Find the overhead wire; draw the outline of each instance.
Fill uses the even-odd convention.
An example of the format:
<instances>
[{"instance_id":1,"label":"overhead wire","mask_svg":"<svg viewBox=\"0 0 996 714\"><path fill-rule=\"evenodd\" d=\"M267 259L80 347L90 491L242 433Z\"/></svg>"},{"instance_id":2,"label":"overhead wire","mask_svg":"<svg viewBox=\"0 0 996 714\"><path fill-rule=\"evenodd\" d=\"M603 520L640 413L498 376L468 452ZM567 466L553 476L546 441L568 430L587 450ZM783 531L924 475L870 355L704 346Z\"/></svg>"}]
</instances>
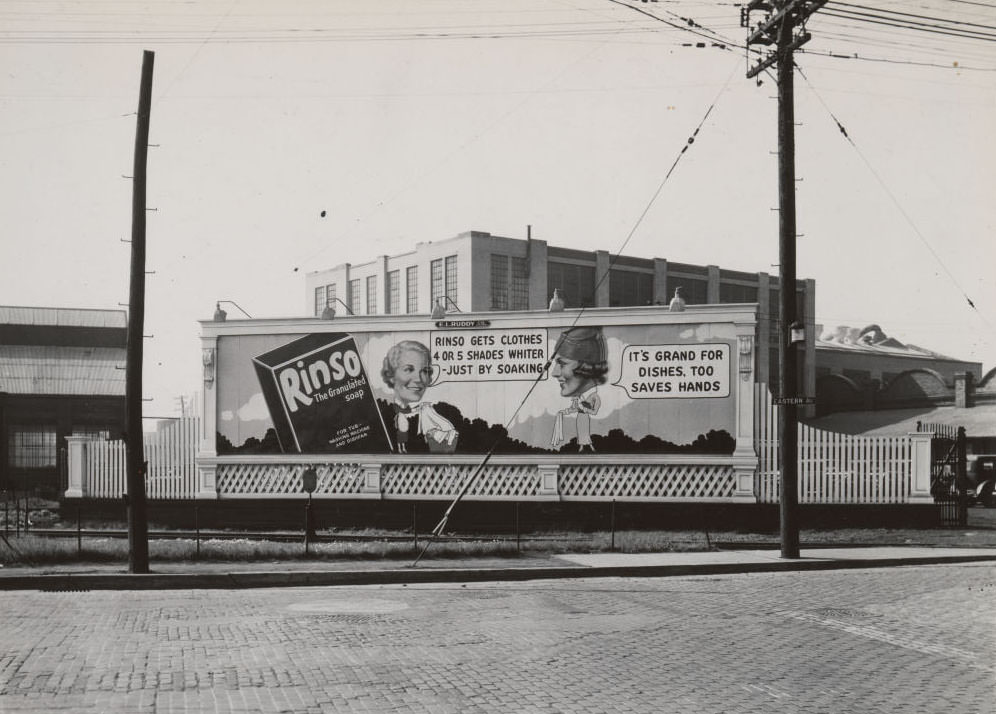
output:
<instances>
[{"instance_id":1,"label":"overhead wire","mask_svg":"<svg viewBox=\"0 0 996 714\"><path fill-rule=\"evenodd\" d=\"M726 90L740 66L738 61L726 81L677 155L623 241L612 255L608 268L596 281L592 291L592 303L602 283L607 279L616 263L655 203L681 160L692 145L722 95ZM415 567L435 540L441 536L453 511L472 486L503 440L500 435L493 442L483 458L472 473L465 481L460 491L451 503L427 540L425 546L410 566ZM550 368L557 356L557 345L536 377L510 417L505 421L504 428L506 433ZM582 305L564 332L568 332L576 327L588 308Z\"/></svg>"},{"instance_id":2,"label":"overhead wire","mask_svg":"<svg viewBox=\"0 0 996 714\"><path fill-rule=\"evenodd\" d=\"M961 294L966 303L986 324L996 334L996 328L980 310L956 277L908 213L851 136L839 118L835 115L798 64L794 63L795 70L802 76L807 85L831 118L844 138L851 146L918 238L955 287Z\"/></svg>"}]
</instances>

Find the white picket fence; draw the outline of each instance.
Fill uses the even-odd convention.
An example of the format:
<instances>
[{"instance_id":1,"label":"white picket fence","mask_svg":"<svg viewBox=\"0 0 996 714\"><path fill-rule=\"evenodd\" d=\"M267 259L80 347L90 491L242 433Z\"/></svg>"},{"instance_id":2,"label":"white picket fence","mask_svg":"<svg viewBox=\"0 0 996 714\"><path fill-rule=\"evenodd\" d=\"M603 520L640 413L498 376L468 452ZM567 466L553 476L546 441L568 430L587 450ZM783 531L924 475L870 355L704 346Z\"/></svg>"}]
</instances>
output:
<instances>
[{"instance_id":1,"label":"white picket fence","mask_svg":"<svg viewBox=\"0 0 996 714\"><path fill-rule=\"evenodd\" d=\"M146 497L152 500L193 498L197 490L197 471L195 462L200 420L194 417L184 417L168 424L155 433L143 435L143 455L148 464L146 479ZM121 498L126 491L126 443L121 440L92 439L82 443L81 464L84 471L80 480L82 495L87 498Z\"/></svg>"},{"instance_id":2,"label":"white picket fence","mask_svg":"<svg viewBox=\"0 0 996 714\"><path fill-rule=\"evenodd\" d=\"M911 502L911 483L929 482L929 460L927 477L917 475L924 465L917 465L910 435L863 437L825 431L800 424L798 430L799 504L894 504ZM702 466L672 469L678 480L674 489L654 470L646 477L656 485L650 492L634 479L640 465L608 466L608 475L590 467L574 469L588 479L586 489L574 494L572 477L574 465L565 463L555 467L564 481L556 485L555 494L568 499L621 497L616 482L621 478L633 487L632 500L703 500L730 496L732 474L705 473ZM144 454L148 464L145 492L150 500L193 499L198 492L196 457L200 419L186 416L145 437ZM87 498L121 498L125 491L125 442L70 437L70 488L66 495ZM279 457L268 457L256 464L218 462L218 491L234 497L269 497L301 493L294 476L302 469L296 462L283 470L277 467ZM758 384L755 395L755 443L759 459L754 489L758 503L778 503L779 497L778 418L767 384ZM378 458L377 470L384 469L382 486L376 489L380 497L389 497L402 478L416 479L402 488L407 496L429 497L432 476L439 471L405 463L393 463L397 458ZM524 457L521 464L495 464L496 477L502 479L502 498L528 498L535 483L542 483L541 467ZM354 481L373 466L354 463L348 470ZM528 487L508 475L520 477L523 467L533 474ZM714 491L698 491L687 486L707 482ZM341 459L330 459L325 468L342 470ZM276 483L272 480L283 472L291 481ZM726 490L715 493L718 483ZM591 491L592 484L603 490Z\"/></svg>"},{"instance_id":3,"label":"white picket fence","mask_svg":"<svg viewBox=\"0 0 996 714\"><path fill-rule=\"evenodd\" d=\"M907 502L910 494L913 458L910 437L906 435L884 436L858 436L826 431L798 424L798 502L806 504L891 504ZM775 503L779 502L780 480L778 426L778 406L774 405L767 385L757 384L756 389L755 410L755 437L759 458L759 466L756 481L756 496L760 503Z\"/></svg>"}]
</instances>

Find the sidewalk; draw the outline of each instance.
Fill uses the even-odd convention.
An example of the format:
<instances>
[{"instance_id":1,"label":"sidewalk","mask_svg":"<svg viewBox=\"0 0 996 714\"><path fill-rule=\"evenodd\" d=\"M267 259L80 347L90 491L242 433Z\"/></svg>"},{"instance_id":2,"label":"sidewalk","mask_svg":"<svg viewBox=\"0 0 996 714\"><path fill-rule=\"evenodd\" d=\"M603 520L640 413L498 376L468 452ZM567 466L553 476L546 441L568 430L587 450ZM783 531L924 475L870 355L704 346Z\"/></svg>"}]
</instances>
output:
<instances>
[{"instance_id":1,"label":"sidewalk","mask_svg":"<svg viewBox=\"0 0 996 714\"><path fill-rule=\"evenodd\" d=\"M871 568L910 565L996 561L996 548L881 547L803 548L799 559L782 559L778 550L735 550L700 552L622 554L608 553L480 559L426 559L413 566L410 561L387 560L367 561L277 561L250 563L151 563L151 574L131 575L121 563L14 567L0 568L0 590L109 590L230 588L440 583L607 577L640 577Z\"/></svg>"}]
</instances>

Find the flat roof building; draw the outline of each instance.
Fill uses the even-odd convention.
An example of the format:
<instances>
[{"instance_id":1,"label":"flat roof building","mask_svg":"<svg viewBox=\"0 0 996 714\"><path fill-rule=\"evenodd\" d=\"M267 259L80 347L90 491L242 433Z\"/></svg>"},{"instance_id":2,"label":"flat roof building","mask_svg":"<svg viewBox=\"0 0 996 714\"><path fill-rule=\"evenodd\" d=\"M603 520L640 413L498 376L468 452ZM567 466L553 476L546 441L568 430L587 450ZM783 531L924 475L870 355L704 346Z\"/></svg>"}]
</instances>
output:
<instances>
[{"instance_id":1,"label":"flat roof building","mask_svg":"<svg viewBox=\"0 0 996 714\"><path fill-rule=\"evenodd\" d=\"M65 437L74 433L118 437L124 428L127 319L125 312L120 310L0 306L0 488L35 492L53 496L59 491L64 465Z\"/></svg>"},{"instance_id":2,"label":"flat roof building","mask_svg":"<svg viewBox=\"0 0 996 714\"><path fill-rule=\"evenodd\" d=\"M468 231L446 240L417 243L413 251L357 264L347 263L306 274L306 312L317 317L346 312L358 315L429 314L438 301L448 312L475 312L546 309L556 289L569 309L587 307L627 307L656 304L667 305L678 286L687 304L758 303L758 338L761 345L768 345L768 360L759 359L758 380L774 385L778 374L777 330L779 297L779 276L731 270L714 265L697 265L660 258L644 258L553 246L543 240L508 238L480 231ZM797 315L807 328L802 383L806 394L815 394L815 281L800 279L797 283Z\"/></svg>"}]
</instances>

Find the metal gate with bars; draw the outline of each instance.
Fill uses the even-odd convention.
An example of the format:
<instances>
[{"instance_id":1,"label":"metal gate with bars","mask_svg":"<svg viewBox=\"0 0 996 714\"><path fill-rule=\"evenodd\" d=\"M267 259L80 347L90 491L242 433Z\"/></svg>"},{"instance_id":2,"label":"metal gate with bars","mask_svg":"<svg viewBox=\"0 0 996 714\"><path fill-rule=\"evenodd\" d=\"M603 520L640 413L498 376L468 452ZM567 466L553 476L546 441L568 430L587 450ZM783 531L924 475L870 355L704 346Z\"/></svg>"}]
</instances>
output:
<instances>
[{"instance_id":1,"label":"metal gate with bars","mask_svg":"<svg viewBox=\"0 0 996 714\"><path fill-rule=\"evenodd\" d=\"M954 427L949 425L917 423L918 432L929 432L934 434L931 443L931 494L939 508L940 525L947 527L963 527L967 525L968 506L967 483L966 433L964 427Z\"/></svg>"}]
</instances>

